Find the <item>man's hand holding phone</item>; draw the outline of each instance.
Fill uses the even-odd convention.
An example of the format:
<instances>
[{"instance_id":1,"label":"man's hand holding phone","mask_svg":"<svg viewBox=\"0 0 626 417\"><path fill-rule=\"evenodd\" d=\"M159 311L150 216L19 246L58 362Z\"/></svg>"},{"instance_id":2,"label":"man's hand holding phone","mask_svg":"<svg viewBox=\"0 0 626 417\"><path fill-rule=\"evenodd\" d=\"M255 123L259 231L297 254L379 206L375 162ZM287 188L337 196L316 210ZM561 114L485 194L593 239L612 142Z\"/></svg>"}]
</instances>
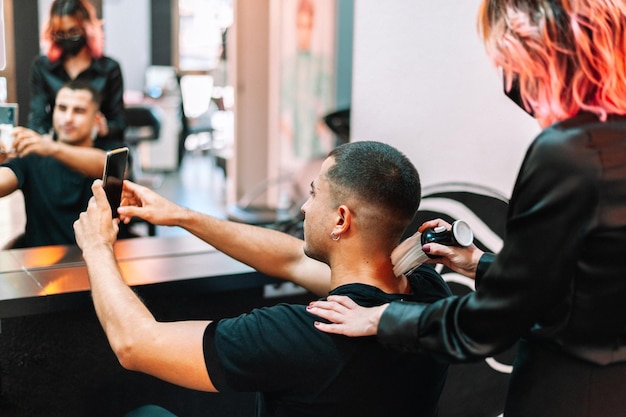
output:
<instances>
[{"instance_id":1,"label":"man's hand holding phone","mask_svg":"<svg viewBox=\"0 0 626 417\"><path fill-rule=\"evenodd\" d=\"M129 149L126 147L115 149L107 152L105 166L103 176L103 187L110 205L113 218L118 218L117 208L120 206L123 186L123 182L126 177L128 162Z\"/></svg>"},{"instance_id":2,"label":"man's hand holding phone","mask_svg":"<svg viewBox=\"0 0 626 417\"><path fill-rule=\"evenodd\" d=\"M15 150L13 145L14 139L13 130L17 125L18 105L15 103L0 103L0 163L4 162L8 157L10 155L14 156Z\"/></svg>"},{"instance_id":3,"label":"man's hand holding phone","mask_svg":"<svg viewBox=\"0 0 626 417\"><path fill-rule=\"evenodd\" d=\"M107 198L102 186L103 182L99 179L94 181L92 188L93 196L90 200L86 211L81 213L78 220L74 222L74 228L76 240L78 245L84 252L89 248L99 248L106 247L111 248L116 240L119 229L119 221L112 218L109 204L107 204Z\"/></svg>"}]
</instances>

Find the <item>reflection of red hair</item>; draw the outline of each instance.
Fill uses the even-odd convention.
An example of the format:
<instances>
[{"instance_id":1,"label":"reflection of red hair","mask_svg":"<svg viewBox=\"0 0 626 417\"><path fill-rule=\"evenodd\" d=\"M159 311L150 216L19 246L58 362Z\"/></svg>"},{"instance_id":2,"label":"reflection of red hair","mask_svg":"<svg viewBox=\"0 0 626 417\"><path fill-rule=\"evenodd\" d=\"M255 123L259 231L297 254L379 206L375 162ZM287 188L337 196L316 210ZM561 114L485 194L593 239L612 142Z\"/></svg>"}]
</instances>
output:
<instances>
[{"instance_id":1,"label":"reflection of red hair","mask_svg":"<svg viewBox=\"0 0 626 417\"><path fill-rule=\"evenodd\" d=\"M479 28L489 54L495 65L502 68L509 86L514 76L519 77L521 95L539 117L551 122L568 118L582 110L591 111L604 120L608 114L626 114L626 3L622 0L483 0L479 14Z\"/></svg>"},{"instance_id":2,"label":"reflection of red hair","mask_svg":"<svg viewBox=\"0 0 626 417\"><path fill-rule=\"evenodd\" d=\"M102 30L102 23L97 17L95 9L92 4L85 0L56 0L51 4L49 17L43 28L41 38L41 42L44 52L52 63L56 61L61 57L63 50L54 42L52 34L57 31L55 24L61 16L69 16L76 19L86 34L87 45L93 58L100 57L103 55L103 48L104 38Z\"/></svg>"}]
</instances>

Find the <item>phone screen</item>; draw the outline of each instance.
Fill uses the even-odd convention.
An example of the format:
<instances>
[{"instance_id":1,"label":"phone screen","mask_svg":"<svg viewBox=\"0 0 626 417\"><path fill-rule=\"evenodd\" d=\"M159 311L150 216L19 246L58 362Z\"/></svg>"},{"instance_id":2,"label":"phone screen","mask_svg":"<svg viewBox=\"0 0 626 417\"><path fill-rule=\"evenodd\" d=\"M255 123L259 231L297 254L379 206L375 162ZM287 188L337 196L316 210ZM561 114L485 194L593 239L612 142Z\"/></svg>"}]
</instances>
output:
<instances>
[{"instance_id":1,"label":"phone screen","mask_svg":"<svg viewBox=\"0 0 626 417\"><path fill-rule=\"evenodd\" d=\"M17 126L18 108L18 104L14 103L0 103L0 124L7 124L13 127Z\"/></svg>"},{"instance_id":2,"label":"phone screen","mask_svg":"<svg viewBox=\"0 0 626 417\"><path fill-rule=\"evenodd\" d=\"M14 103L0 103L0 140L4 146L0 151L4 151L6 153L13 153L13 139L12 132L14 127L17 126L17 122L18 104Z\"/></svg>"},{"instance_id":3,"label":"phone screen","mask_svg":"<svg viewBox=\"0 0 626 417\"><path fill-rule=\"evenodd\" d=\"M117 209L120 205L121 201L122 189L127 167L129 150L127 147L115 149L107 152L106 156L106 160L103 177L103 187L107 196L108 201L111 207L113 218L118 217Z\"/></svg>"}]
</instances>

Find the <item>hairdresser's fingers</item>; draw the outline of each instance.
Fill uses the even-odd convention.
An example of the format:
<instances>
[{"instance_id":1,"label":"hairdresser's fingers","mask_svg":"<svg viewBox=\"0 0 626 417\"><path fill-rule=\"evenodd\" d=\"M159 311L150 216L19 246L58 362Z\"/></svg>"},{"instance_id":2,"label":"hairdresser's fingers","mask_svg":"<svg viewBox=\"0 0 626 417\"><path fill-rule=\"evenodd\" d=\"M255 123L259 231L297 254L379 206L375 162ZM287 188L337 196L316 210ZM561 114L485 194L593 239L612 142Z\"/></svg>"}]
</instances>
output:
<instances>
[{"instance_id":1,"label":"hairdresser's fingers","mask_svg":"<svg viewBox=\"0 0 626 417\"><path fill-rule=\"evenodd\" d=\"M440 263L457 272L473 279L475 276L476 269L481 256L484 252L472 244L468 247L447 246L435 243L428 243L421 248L426 253L433 257L426 262L431 263Z\"/></svg>"},{"instance_id":2,"label":"hairdresser's fingers","mask_svg":"<svg viewBox=\"0 0 626 417\"><path fill-rule=\"evenodd\" d=\"M378 325L381 317L388 304L367 308L356 305L356 308L346 309L345 314L338 314L334 309L317 311L315 307L308 309L310 311L332 323L326 323L319 321L315 321L315 327L319 330L326 332L341 334L349 336L371 336L377 334ZM335 308L339 303L331 302L336 304Z\"/></svg>"},{"instance_id":3,"label":"hairdresser's fingers","mask_svg":"<svg viewBox=\"0 0 626 417\"><path fill-rule=\"evenodd\" d=\"M353 335L349 334L350 330L348 327L343 324L336 324L330 323L330 324L317 321L314 324L317 329L324 332L349 336Z\"/></svg>"},{"instance_id":4,"label":"hairdresser's fingers","mask_svg":"<svg viewBox=\"0 0 626 417\"><path fill-rule=\"evenodd\" d=\"M453 266L448 258L451 254L446 252L444 247L440 249L443 245L435 243L427 243L422 246L422 251L428 255L428 258L423 263L430 264L440 264L445 266L451 269L454 269Z\"/></svg>"},{"instance_id":5,"label":"hairdresser's fingers","mask_svg":"<svg viewBox=\"0 0 626 417\"><path fill-rule=\"evenodd\" d=\"M307 311L320 317L335 323L339 323L344 322L353 309L360 307L349 298L344 296L329 296L326 301L320 300L311 302L307 307Z\"/></svg>"},{"instance_id":6,"label":"hairdresser's fingers","mask_svg":"<svg viewBox=\"0 0 626 417\"><path fill-rule=\"evenodd\" d=\"M350 297L344 296L331 295L326 298L330 302L336 302L338 305L348 309L353 309L359 306L358 305L358 304L354 302Z\"/></svg>"},{"instance_id":7,"label":"hairdresser's fingers","mask_svg":"<svg viewBox=\"0 0 626 417\"><path fill-rule=\"evenodd\" d=\"M420 233L429 228L433 228L437 227L442 226L446 227L446 229L450 229L452 225L442 219L438 218L436 219L430 220L426 222L425 222L421 225L420 226L418 230Z\"/></svg>"},{"instance_id":8,"label":"hairdresser's fingers","mask_svg":"<svg viewBox=\"0 0 626 417\"><path fill-rule=\"evenodd\" d=\"M423 245L422 248L423 251L432 257L438 257L436 258L430 258L435 261L440 261L434 263L441 263L441 261L445 260L450 257L454 255L454 253L451 246L444 245L434 242L430 242Z\"/></svg>"},{"instance_id":9,"label":"hairdresser's fingers","mask_svg":"<svg viewBox=\"0 0 626 417\"><path fill-rule=\"evenodd\" d=\"M313 307L322 310L331 310L343 313L347 310L352 309L358 306L357 304L348 297L344 296L336 296L330 295L325 301L321 300L313 301L309 303L309 308Z\"/></svg>"}]
</instances>

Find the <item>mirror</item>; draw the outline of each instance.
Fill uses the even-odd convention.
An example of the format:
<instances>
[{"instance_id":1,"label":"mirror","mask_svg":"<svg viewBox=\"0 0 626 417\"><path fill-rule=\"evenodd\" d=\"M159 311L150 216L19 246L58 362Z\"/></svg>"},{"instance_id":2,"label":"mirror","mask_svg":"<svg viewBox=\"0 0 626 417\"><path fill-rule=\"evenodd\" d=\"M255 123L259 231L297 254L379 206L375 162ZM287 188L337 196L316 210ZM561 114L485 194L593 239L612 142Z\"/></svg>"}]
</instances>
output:
<instances>
[{"instance_id":1,"label":"mirror","mask_svg":"<svg viewBox=\"0 0 626 417\"><path fill-rule=\"evenodd\" d=\"M4 13L4 7L2 2L0 2L0 70L4 70L6 66L6 61L5 40L5 36ZM6 96L6 90L5 93Z\"/></svg>"}]
</instances>

